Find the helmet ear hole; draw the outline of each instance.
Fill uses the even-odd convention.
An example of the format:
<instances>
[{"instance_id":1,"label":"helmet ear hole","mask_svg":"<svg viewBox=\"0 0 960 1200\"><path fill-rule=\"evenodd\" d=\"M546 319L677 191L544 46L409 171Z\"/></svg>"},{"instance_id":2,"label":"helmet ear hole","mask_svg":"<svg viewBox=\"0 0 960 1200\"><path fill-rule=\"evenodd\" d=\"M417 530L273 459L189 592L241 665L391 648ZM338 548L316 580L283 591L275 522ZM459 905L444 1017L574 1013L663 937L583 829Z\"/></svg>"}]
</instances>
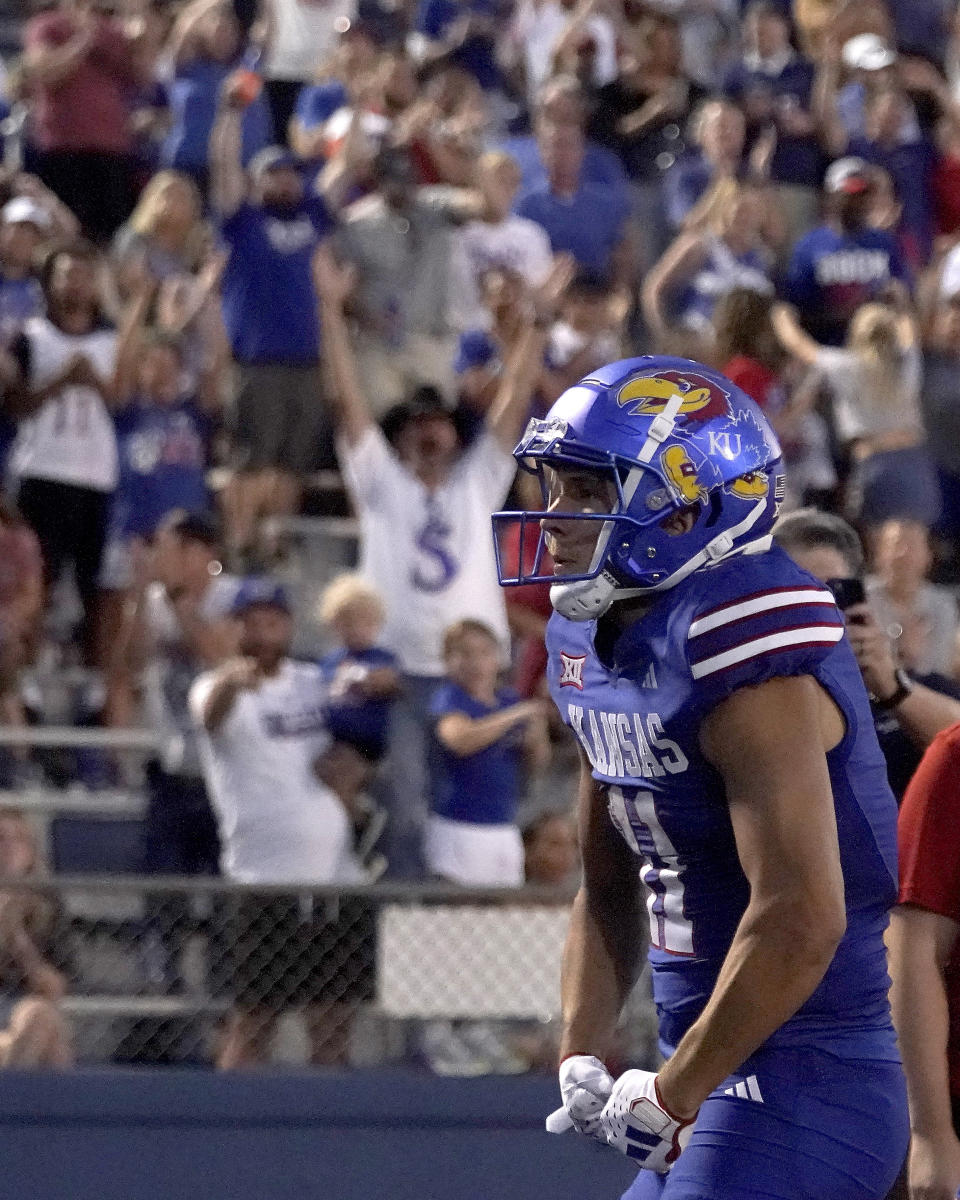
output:
<instances>
[{"instance_id":1,"label":"helmet ear hole","mask_svg":"<svg viewBox=\"0 0 960 1200\"><path fill-rule=\"evenodd\" d=\"M706 522L707 528L715 525L719 518L722 510L722 495L717 491L713 491L710 496L710 504Z\"/></svg>"},{"instance_id":2,"label":"helmet ear hole","mask_svg":"<svg viewBox=\"0 0 960 1200\"><path fill-rule=\"evenodd\" d=\"M660 527L671 536L681 536L690 531L699 520L704 507L698 502L678 509L671 513L660 522Z\"/></svg>"}]
</instances>

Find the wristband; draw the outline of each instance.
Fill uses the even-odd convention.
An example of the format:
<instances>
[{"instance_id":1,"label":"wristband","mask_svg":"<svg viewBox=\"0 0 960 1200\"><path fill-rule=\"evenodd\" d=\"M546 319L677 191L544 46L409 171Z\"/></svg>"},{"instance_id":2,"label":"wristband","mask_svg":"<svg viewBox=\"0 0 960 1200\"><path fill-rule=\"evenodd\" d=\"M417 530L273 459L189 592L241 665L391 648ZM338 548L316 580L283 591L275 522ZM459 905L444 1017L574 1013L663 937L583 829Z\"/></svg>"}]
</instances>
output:
<instances>
[{"instance_id":1,"label":"wristband","mask_svg":"<svg viewBox=\"0 0 960 1200\"><path fill-rule=\"evenodd\" d=\"M682 1126L688 1125L695 1120L695 1116L690 1118L683 1118L674 1113L666 1104L663 1100L658 1078L654 1078L654 1090L657 1102L663 1110L673 1121Z\"/></svg>"},{"instance_id":2,"label":"wristband","mask_svg":"<svg viewBox=\"0 0 960 1200\"><path fill-rule=\"evenodd\" d=\"M895 672L896 690L889 696L882 699L874 699L873 705L875 709L885 712L897 707L912 693L914 686L913 682L903 668L897 668Z\"/></svg>"}]
</instances>

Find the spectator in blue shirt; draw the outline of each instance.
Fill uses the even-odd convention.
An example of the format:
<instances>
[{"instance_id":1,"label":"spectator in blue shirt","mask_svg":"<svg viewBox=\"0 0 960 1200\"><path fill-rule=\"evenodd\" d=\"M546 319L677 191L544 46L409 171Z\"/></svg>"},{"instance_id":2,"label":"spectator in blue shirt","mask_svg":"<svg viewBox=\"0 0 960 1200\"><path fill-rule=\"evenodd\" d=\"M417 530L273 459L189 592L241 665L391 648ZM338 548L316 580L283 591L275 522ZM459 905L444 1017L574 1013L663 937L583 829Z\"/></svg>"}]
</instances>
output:
<instances>
[{"instance_id":1,"label":"spectator in blue shirt","mask_svg":"<svg viewBox=\"0 0 960 1200\"><path fill-rule=\"evenodd\" d=\"M395 655L377 644L384 622L383 602L375 589L358 574L348 573L336 577L327 587L320 600L319 615L324 626L334 633L340 645L319 662L328 688L328 728L334 739L351 744L369 761L378 761L386 750L389 721L393 702L400 692L400 678Z\"/></svg>"},{"instance_id":2,"label":"spectator in blue shirt","mask_svg":"<svg viewBox=\"0 0 960 1200\"><path fill-rule=\"evenodd\" d=\"M709 218L701 229L682 232L644 279L642 294L643 311L647 326L662 348L687 357L710 360L714 350L713 314L718 302L735 289L746 288L772 297L774 290L771 278L772 254L763 237L764 201L760 189L728 180L716 188Z\"/></svg>"},{"instance_id":3,"label":"spectator in blue shirt","mask_svg":"<svg viewBox=\"0 0 960 1200\"><path fill-rule=\"evenodd\" d=\"M432 810L425 841L425 854L429 873L466 886L520 886L524 876L524 852L516 815L522 792L525 753L535 765L543 765L549 752L542 700L522 701L514 690L498 687L499 649L495 633L481 621L466 618L449 627L443 639L447 681L438 688L431 703L436 743L432 775Z\"/></svg>"},{"instance_id":4,"label":"spectator in blue shirt","mask_svg":"<svg viewBox=\"0 0 960 1200\"><path fill-rule=\"evenodd\" d=\"M267 147L243 170L240 151L243 113L228 83L221 112L211 138L211 199L230 254L222 281L223 316L239 376L233 441L238 452L238 470L225 498L230 551L235 555L251 552L258 518L289 515L298 508L303 474L318 462L324 438L319 377L319 325L311 272L312 254L333 225L321 197L307 191L293 155L283 147Z\"/></svg>"},{"instance_id":5,"label":"spectator in blue shirt","mask_svg":"<svg viewBox=\"0 0 960 1200\"><path fill-rule=\"evenodd\" d=\"M542 159L539 135L543 129L555 126L573 126L585 131L587 122L587 106L583 88L577 79L568 75L558 75L545 84L538 95L534 120L535 133L509 138L500 147L513 158L520 168L521 178L514 205L516 212L528 194L544 187L548 171ZM588 139L584 142L582 172L585 181L602 186L608 194L621 200L626 205L630 202L626 175L617 154L606 146Z\"/></svg>"},{"instance_id":6,"label":"spectator in blue shirt","mask_svg":"<svg viewBox=\"0 0 960 1200\"><path fill-rule=\"evenodd\" d=\"M422 40L421 57L431 61L441 58L452 62L471 74L486 92L502 87L502 76L497 60L497 18L506 19L505 6L497 0L421 0L414 27Z\"/></svg>"},{"instance_id":7,"label":"spectator in blue shirt","mask_svg":"<svg viewBox=\"0 0 960 1200\"><path fill-rule=\"evenodd\" d=\"M162 330L145 328L144 321L157 286L148 280L134 299L124 323L118 352L117 405L114 415L119 465L118 484L112 498L107 542L100 580L102 588L120 594L133 585L136 562L164 519L174 510L190 514L205 512L209 506L206 472L212 417L185 385L186 376L180 340Z\"/></svg>"},{"instance_id":8,"label":"spectator in blue shirt","mask_svg":"<svg viewBox=\"0 0 960 1200\"><path fill-rule=\"evenodd\" d=\"M743 23L744 55L729 71L723 85L724 93L743 108L747 123L747 144L752 145L765 131L776 130L776 141L769 166L769 178L778 186L794 234L804 232L815 223L819 198L819 187L826 161L811 108L814 67L791 47L789 18L773 0L753 0L746 10Z\"/></svg>"},{"instance_id":9,"label":"spectator in blue shirt","mask_svg":"<svg viewBox=\"0 0 960 1200\"><path fill-rule=\"evenodd\" d=\"M583 169L585 142L582 130L574 125L545 124L539 129L538 144L547 176L543 184L528 194L519 206L519 214L536 222L546 230L554 253L569 252L581 268L608 276L615 287L632 296L634 281L634 264L628 228L629 204L624 198L585 178Z\"/></svg>"},{"instance_id":10,"label":"spectator in blue shirt","mask_svg":"<svg viewBox=\"0 0 960 1200\"><path fill-rule=\"evenodd\" d=\"M909 276L894 238L887 232L870 226L870 212L875 189L871 169L862 159L850 157L835 161L826 173L824 187L828 215L825 223L811 231L795 245L785 281L785 296L798 310L802 324L817 341L834 347L843 343L850 318L861 305L870 300L884 298L893 279L909 283Z\"/></svg>"},{"instance_id":11,"label":"spectator in blue shirt","mask_svg":"<svg viewBox=\"0 0 960 1200\"><path fill-rule=\"evenodd\" d=\"M190 175L206 195L208 179L208 147L224 84L244 64L240 27L230 5L203 0L195 0L183 10L172 31L168 52L174 64L174 76L168 87L170 129L161 151L161 163ZM258 94L247 106L242 119L242 159L245 164L271 140L272 122L266 99Z\"/></svg>"}]
</instances>

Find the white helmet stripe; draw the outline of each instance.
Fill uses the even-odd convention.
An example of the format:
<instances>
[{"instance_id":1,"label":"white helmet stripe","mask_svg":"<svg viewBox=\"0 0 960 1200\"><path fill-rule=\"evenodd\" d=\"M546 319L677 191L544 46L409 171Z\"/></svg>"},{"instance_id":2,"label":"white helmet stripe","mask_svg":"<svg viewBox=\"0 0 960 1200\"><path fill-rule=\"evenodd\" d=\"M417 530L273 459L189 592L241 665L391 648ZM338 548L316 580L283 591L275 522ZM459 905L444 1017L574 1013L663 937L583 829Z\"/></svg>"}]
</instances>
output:
<instances>
[{"instance_id":1,"label":"white helmet stripe","mask_svg":"<svg viewBox=\"0 0 960 1200\"><path fill-rule=\"evenodd\" d=\"M673 395L667 403L662 413L656 416L649 426L647 437L637 457L640 462L649 463L658 447L671 436L676 422L676 417L684 401L684 396L678 392Z\"/></svg>"}]
</instances>

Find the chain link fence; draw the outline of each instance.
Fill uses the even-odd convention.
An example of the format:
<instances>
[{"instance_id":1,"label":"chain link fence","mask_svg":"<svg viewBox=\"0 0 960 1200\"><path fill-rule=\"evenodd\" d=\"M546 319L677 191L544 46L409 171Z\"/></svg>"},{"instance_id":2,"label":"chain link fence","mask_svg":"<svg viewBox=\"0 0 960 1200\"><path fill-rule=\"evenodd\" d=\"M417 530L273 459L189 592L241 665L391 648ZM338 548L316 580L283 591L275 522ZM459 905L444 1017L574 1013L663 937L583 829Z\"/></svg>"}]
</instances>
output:
<instances>
[{"instance_id":1,"label":"chain link fence","mask_svg":"<svg viewBox=\"0 0 960 1200\"><path fill-rule=\"evenodd\" d=\"M25 958L20 932L26 932L44 962L65 980L65 994L57 1003L74 1060L80 1063L252 1065L257 1062L362 1066L414 1060L443 1073L463 1075L553 1068L556 1048L560 961L569 913L569 898L537 890L472 892L441 887L379 884L345 890L250 887L203 879L78 877L44 881L0 880L0 1023L37 990L36 965ZM622 1054L634 1062L649 1062L655 1054L655 1019L642 978L624 1016Z\"/></svg>"}]
</instances>

